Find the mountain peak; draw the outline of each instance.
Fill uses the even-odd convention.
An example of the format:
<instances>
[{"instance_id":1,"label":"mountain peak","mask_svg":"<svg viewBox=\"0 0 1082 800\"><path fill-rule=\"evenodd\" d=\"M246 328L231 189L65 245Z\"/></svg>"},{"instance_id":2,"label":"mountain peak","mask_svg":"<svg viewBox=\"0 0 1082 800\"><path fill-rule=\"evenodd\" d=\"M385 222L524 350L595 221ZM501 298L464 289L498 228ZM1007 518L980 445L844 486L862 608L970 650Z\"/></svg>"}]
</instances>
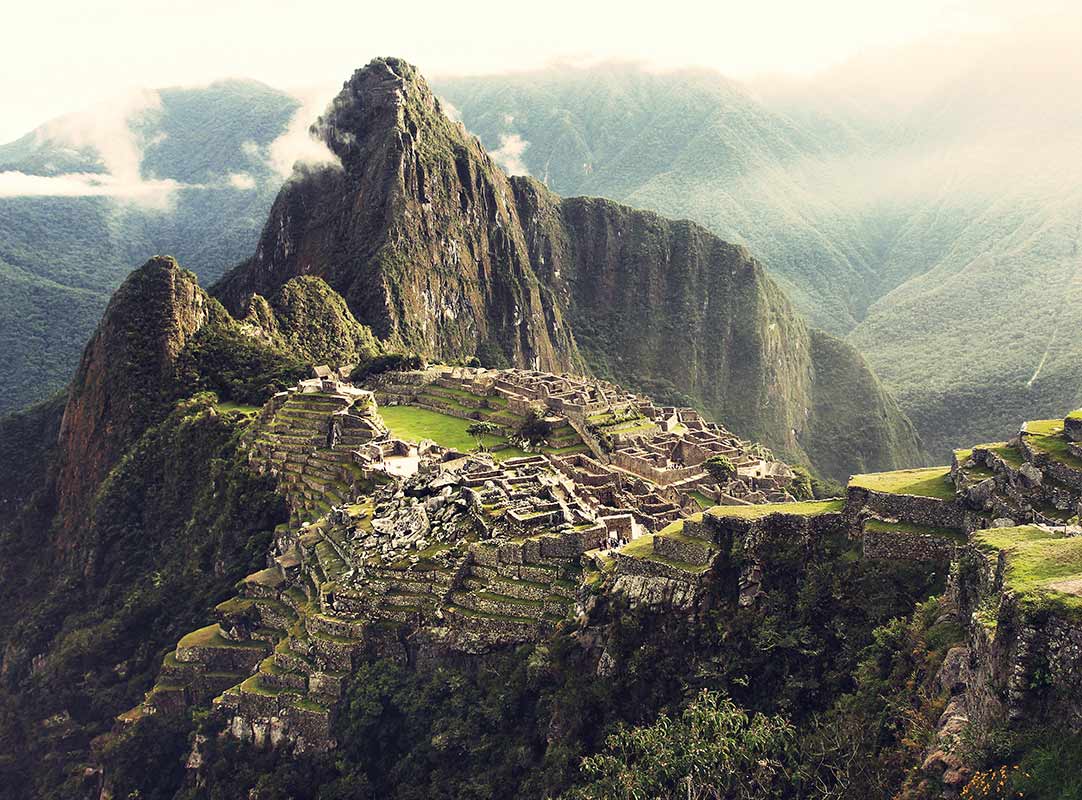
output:
<instances>
[{"instance_id":1,"label":"mountain peak","mask_svg":"<svg viewBox=\"0 0 1082 800\"><path fill-rule=\"evenodd\" d=\"M93 337L87 345L71 387L59 434L60 463L59 478L60 511L67 531L76 528L85 515L96 488L125 449L155 419L161 407L169 401L165 389L172 382L174 362L186 342L212 318L215 305L200 288L195 275L180 267L173 257L155 256L130 274L112 298Z\"/></svg>"},{"instance_id":2,"label":"mountain peak","mask_svg":"<svg viewBox=\"0 0 1082 800\"><path fill-rule=\"evenodd\" d=\"M442 117L442 107L416 67L401 59L390 57L376 58L365 66L356 70L313 127L348 169L366 147L379 140L381 133L395 131L416 139L420 122L418 117L432 115Z\"/></svg>"}]
</instances>

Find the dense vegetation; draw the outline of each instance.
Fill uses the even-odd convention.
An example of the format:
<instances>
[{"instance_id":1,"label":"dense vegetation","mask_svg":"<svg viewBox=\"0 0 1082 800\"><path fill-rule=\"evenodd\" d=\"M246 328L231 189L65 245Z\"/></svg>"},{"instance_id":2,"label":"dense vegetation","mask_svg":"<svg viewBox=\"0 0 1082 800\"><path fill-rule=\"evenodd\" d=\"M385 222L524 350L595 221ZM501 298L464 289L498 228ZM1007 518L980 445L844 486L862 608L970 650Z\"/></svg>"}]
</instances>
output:
<instances>
[{"instance_id":1,"label":"dense vegetation","mask_svg":"<svg viewBox=\"0 0 1082 800\"><path fill-rule=\"evenodd\" d=\"M200 623L214 604L231 594L235 581L264 563L272 529L285 518L284 504L270 480L251 474L238 442L251 417L230 407L261 402L305 373L307 365L289 352L243 334L214 301L182 285L191 278L175 267L153 263L131 276L102 329L114 332L120 316L128 326L124 352L139 364L118 364L109 391L132 436L118 440L124 450L93 495L73 537L62 533L56 520L55 453L65 395L0 420L0 564L0 626L3 656L0 678L0 779L15 797L71 798L87 792L97 778L86 771L95 738L111 729L115 715L136 704L153 682L163 657L179 635ZM188 341L170 369L155 352L139 359L140 348L165 348L159 335L138 328L161 314L188 314L191 308L167 305L174 289L192 306L209 310L209 321ZM101 391L94 385L79 385L74 393Z\"/></svg>"},{"instance_id":2,"label":"dense vegetation","mask_svg":"<svg viewBox=\"0 0 1082 800\"><path fill-rule=\"evenodd\" d=\"M371 362L380 351L380 346L370 329L357 321L340 295L334 291L320 278L312 276L300 276L285 283L270 301L273 318L265 318L265 314L255 313L258 322L266 322L274 340L280 343L283 348L312 363L326 363L335 368Z\"/></svg>"},{"instance_id":3,"label":"dense vegetation","mask_svg":"<svg viewBox=\"0 0 1082 800\"><path fill-rule=\"evenodd\" d=\"M217 413L214 395L200 395L180 403L169 416L146 431L113 470L98 493L89 527L90 547L77 553L50 555L45 527L30 536L5 522L0 538L6 575L0 590L5 646L0 702L0 776L13 797L66 798L80 795L91 739L111 729L114 715L137 703L154 680L163 655L182 633L198 625L213 604L228 596L235 581L262 563L272 528L285 517L282 502L268 481L252 477L237 452L237 439L246 422L240 413ZM10 423L4 423L4 435L12 433Z\"/></svg>"},{"instance_id":4,"label":"dense vegetation","mask_svg":"<svg viewBox=\"0 0 1082 800\"><path fill-rule=\"evenodd\" d=\"M215 735L216 723L199 713L168 723L151 719L131 727L111 747L109 758L117 797L196 797L231 798L254 791L254 798L408 798L569 797L612 797L606 788L629 776L652 797L681 769L695 770L694 785L734 787L731 771L768 760L758 773L765 792L749 796L875 797L903 783L916 755L905 739L917 724L930 725L936 711L914 699L913 686L927 680L960 630L940 621L933 601L910 623L898 618L918 598L941 587L943 576L908 566L878 564L846 557L847 543L831 542L819 560L805 563L800 547L779 547L767 557L772 567L762 608L739 608L731 595L714 597L714 610L694 620L630 609L610 597L595 613L603 639L576 633L572 624L548 642L478 659L406 665L388 660L371 660L354 674L335 734L341 746L332 758L290 758L249 750ZM171 764L183 758L197 732L206 786L181 785L177 775L147 774L135 755L148 746ZM715 754L687 751L690 743L680 726L712 726ZM598 675L597 648L603 647L615 668ZM845 796L845 780L855 787Z\"/></svg>"}]
</instances>

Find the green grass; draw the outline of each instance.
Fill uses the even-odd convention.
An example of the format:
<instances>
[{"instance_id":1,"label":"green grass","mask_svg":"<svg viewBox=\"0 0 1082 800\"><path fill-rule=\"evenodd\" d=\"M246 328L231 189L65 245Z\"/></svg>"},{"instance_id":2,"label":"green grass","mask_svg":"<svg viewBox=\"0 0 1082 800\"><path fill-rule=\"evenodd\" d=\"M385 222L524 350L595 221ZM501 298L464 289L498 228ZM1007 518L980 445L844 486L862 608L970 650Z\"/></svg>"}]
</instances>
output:
<instances>
[{"instance_id":1,"label":"green grass","mask_svg":"<svg viewBox=\"0 0 1082 800\"><path fill-rule=\"evenodd\" d=\"M953 454L955 459L958 464L963 464L971 457L973 452L972 448L967 449L959 449L954 451Z\"/></svg>"},{"instance_id":2,"label":"green grass","mask_svg":"<svg viewBox=\"0 0 1082 800\"><path fill-rule=\"evenodd\" d=\"M1010 550L1016 546L1039 540L1062 538L1061 534L1051 532L1036 526L1021 526L1008 528L991 528L973 532L973 542L978 549L987 553L997 553L1004 550Z\"/></svg>"},{"instance_id":3,"label":"green grass","mask_svg":"<svg viewBox=\"0 0 1082 800\"><path fill-rule=\"evenodd\" d=\"M225 639L221 634L218 624L214 623L203 628L192 632L182 637L178 643L177 647L222 647L252 649L261 649L265 647L265 642L247 641L237 641Z\"/></svg>"},{"instance_id":4,"label":"green grass","mask_svg":"<svg viewBox=\"0 0 1082 800\"><path fill-rule=\"evenodd\" d=\"M1004 442L999 443L993 443L976 446L974 449L983 449L998 456L1009 465L1015 468L1019 467L1024 463L1024 459L1017 449Z\"/></svg>"},{"instance_id":5,"label":"green grass","mask_svg":"<svg viewBox=\"0 0 1082 800\"><path fill-rule=\"evenodd\" d=\"M1025 433L1025 440L1033 449L1046 455L1051 459L1074 470L1082 471L1082 461L1070 451L1068 442L1062 435L1062 426L1059 433L1048 435L1029 433Z\"/></svg>"},{"instance_id":6,"label":"green grass","mask_svg":"<svg viewBox=\"0 0 1082 800\"><path fill-rule=\"evenodd\" d=\"M678 561L655 553L653 547L654 535L648 534L639 537L618 550L621 555L662 564L684 571L692 573L702 573L708 569L710 565L701 565ZM660 535L671 535L673 532L666 528Z\"/></svg>"},{"instance_id":7,"label":"green grass","mask_svg":"<svg viewBox=\"0 0 1082 800\"><path fill-rule=\"evenodd\" d=\"M1082 419L1082 409L1078 409L1073 411L1066 415L1067 419L1077 420L1078 419Z\"/></svg>"},{"instance_id":8,"label":"green grass","mask_svg":"<svg viewBox=\"0 0 1082 800\"><path fill-rule=\"evenodd\" d=\"M701 509L705 510L715 505L716 501L699 491L693 491L688 493L690 497L695 500Z\"/></svg>"},{"instance_id":9,"label":"green grass","mask_svg":"<svg viewBox=\"0 0 1082 800\"><path fill-rule=\"evenodd\" d=\"M283 579L278 569L274 567L270 567L251 574L243 579L242 583L254 583L262 586L273 587L280 585Z\"/></svg>"},{"instance_id":10,"label":"green grass","mask_svg":"<svg viewBox=\"0 0 1082 800\"><path fill-rule=\"evenodd\" d=\"M675 520L658 532L659 535L663 535L681 532L684 527L685 521L701 522L704 514L700 513L691 516L686 519L681 519Z\"/></svg>"},{"instance_id":11,"label":"green grass","mask_svg":"<svg viewBox=\"0 0 1082 800\"><path fill-rule=\"evenodd\" d=\"M259 673L255 673L239 685L238 689L242 692L269 697L277 697L283 694L299 694L299 690L294 689L276 688L268 687L263 685L260 680Z\"/></svg>"},{"instance_id":12,"label":"green grass","mask_svg":"<svg viewBox=\"0 0 1082 800\"><path fill-rule=\"evenodd\" d=\"M1050 606L1074 612L1082 612L1082 537L1065 538L1060 534L1033 526L982 530L974 535L974 541L982 551L990 553L1004 553L1006 558L1004 585L1025 603L1039 607Z\"/></svg>"},{"instance_id":13,"label":"green grass","mask_svg":"<svg viewBox=\"0 0 1082 800\"><path fill-rule=\"evenodd\" d=\"M844 507L845 500L840 499L808 501L737 506L721 505L710 508L705 513L715 517L724 517L744 519L756 519L768 516L772 514L785 514L807 516L816 516L824 514L840 512Z\"/></svg>"},{"instance_id":14,"label":"green grass","mask_svg":"<svg viewBox=\"0 0 1082 800\"><path fill-rule=\"evenodd\" d=\"M580 441L578 443L560 447L552 447L546 446L541 448L542 452L549 455L562 456L580 453L587 453L590 449Z\"/></svg>"},{"instance_id":15,"label":"green grass","mask_svg":"<svg viewBox=\"0 0 1082 800\"><path fill-rule=\"evenodd\" d=\"M688 534L682 527L678 530L666 531L657 535L664 536L664 538L690 545L698 545L704 547L711 552L717 550L716 545L710 540Z\"/></svg>"},{"instance_id":16,"label":"green grass","mask_svg":"<svg viewBox=\"0 0 1082 800\"><path fill-rule=\"evenodd\" d=\"M239 412L245 414L254 414L259 412L260 406L246 405L230 401L226 402L218 402L217 409L221 412Z\"/></svg>"},{"instance_id":17,"label":"green grass","mask_svg":"<svg viewBox=\"0 0 1082 800\"><path fill-rule=\"evenodd\" d=\"M949 478L949 467L931 467L933 468L911 469L889 472L854 475L848 485L883 493L920 496L947 500L954 499L954 487Z\"/></svg>"},{"instance_id":18,"label":"green grass","mask_svg":"<svg viewBox=\"0 0 1082 800\"><path fill-rule=\"evenodd\" d=\"M624 434L649 430L656 428L655 424L652 421L642 418L633 420L610 426L606 426L601 429L606 433L611 434Z\"/></svg>"},{"instance_id":19,"label":"green grass","mask_svg":"<svg viewBox=\"0 0 1082 800\"><path fill-rule=\"evenodd\" d=\"M215 607L215 611L227 615L247 612L255 607L255 599L249 598L233 597L219 604Z\"/></svg>"},{"instance_id":20,"label":"green grass","mask_svg":"<svg viewBox=\"0 0 1082 800\"><path fill-rule=\"evenodd\" d=\"M419 442L423 439L430 439L443 447L464 452L472 451L477 446L477 439L466 432L473 421L412 406L382 406L379 411L387 427L395 437L406 441ZM493 456L499 460L528 455L525 451L509 446L494 452ZM487 435L480 440L489 448L506 445L506 437Z\"/></svg>"},{"instance_id":21,"label":"green grass","mask_svg":"<svg viewBox=\"0 0 1082 800\"><path fill-rule=\"evenodd\" d=\"M329 711L328 707L324 706L309 698L296 701L295 707L308 711L320 713Z\"/></svg>"},{"instance_id":22,"label":"green grass","mask_svg":"<svg viewBox=\"0 0 1082 800\"><path fill-rule=\"evenodd\" d=\"M1027 421L1023 427L1023 431L1028 434L1032 434L1040 436L1054 436L1062 433L1064 427L1062 419L1049 419L1045 420Z\"/></svg>"}]
</instances>

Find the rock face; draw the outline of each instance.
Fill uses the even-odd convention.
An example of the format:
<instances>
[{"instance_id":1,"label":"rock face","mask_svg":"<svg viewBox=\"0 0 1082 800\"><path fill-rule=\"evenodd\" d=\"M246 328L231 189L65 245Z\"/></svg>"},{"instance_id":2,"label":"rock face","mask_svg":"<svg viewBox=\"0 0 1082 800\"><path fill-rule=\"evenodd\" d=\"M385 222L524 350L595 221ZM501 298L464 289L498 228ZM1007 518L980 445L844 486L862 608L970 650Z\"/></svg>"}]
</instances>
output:
<instances>
[{"instance_id":1,"label":"rock face","mask_svg":"<svg viewBox=\"0 0 1082 800\"><path fill-rule=\"evenodd\" d=\"M596 199L561 199L533 180L507 177L463 127L445 118L438 101L413 67L397 59L381 59L356 72L315 127L342 167L298 172L277 199L254 257L228 275L213 291L235 314L244 310L253 294L269 296L297 275L318 275L343 296L355 317L391 346L447 359L480 357L483 362L558 371L586 369L651 393L689 396L742 435L760 439L835 476L914 463L921 455L917 434L852 348L806 326L775 283L742 247L727 244L700 227ZM856 388L839 388L842 377Z\"/></svg>"},{"instance_id":2,"label":"rock face","mask_svg":"<svg viewBox=\"0 0 1082 800\"><path fill-rule=\"evenodd\" d=\"M63 528L69 534L81 522L96 489L128 445L147 427L167 397L162 396L173 380L176 358L188 340L210 320L216 305L198 285L196 277L178 266L172 258L156 256L130 275L114 295L96 331L87 346L72 384L59 432L58 502Z\"/></svg>"},{"instance_id":3,"label":"rock face","mask_svg":"<svg viewBox=\"0 0 1082 800\"><path fill-rule=\"evenodd\" d=\"M398 59L378 60L353 74L318 125L321 135L342 164L342 169L328 168L299 176L285 187L275 202L254 258L223 279L216 292L230 310L239 311L251 293L269 295L290 278L307 273L321 277L344 297L357 318L393 345L447 358L472 357L481 345L494 342L512 363L558 370L581 366L573 339L558 307L531 268L508 179L494 164L475 139L443 115L439 103L414 68Z\"/></svg>"},{"instance_id":4,"label":"rock face","mask_svg":"<svg viewBox=\"0 0 1082 800\"><path fill-rule=\"evenodd\" d=\"M742 246L728 244L692 222L674 221L598 198L560 199L534 180L513 178L516 195L534 265L565 306L582 354L592 371L655 394L674 387L687 394L743 435L763 440L798 460L810 459L824 473L839 476L892 464L918 462L921 449L916 433L853 348L821 331L809 329L765 270Z\"/></svg>"}]
</instances>

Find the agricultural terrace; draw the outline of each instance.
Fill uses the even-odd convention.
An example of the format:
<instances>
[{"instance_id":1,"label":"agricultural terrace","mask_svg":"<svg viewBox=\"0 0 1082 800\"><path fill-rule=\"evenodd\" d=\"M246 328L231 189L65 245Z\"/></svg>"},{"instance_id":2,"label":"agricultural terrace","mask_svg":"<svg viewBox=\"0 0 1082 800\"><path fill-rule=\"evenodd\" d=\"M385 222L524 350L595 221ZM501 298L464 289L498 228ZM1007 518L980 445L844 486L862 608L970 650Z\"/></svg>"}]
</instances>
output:
<instances>
[{"instance_id":1,"label":"agricultural terrace","mask_svg":"<svg viewBox=\"0 0 1082 800\"><path fill-rule=\"evenodd\" d=\"M979 550L993 556L1003 555L1005 559L1004 586L1017 595L1022 602L1039 607L1048 605L1082 613L1082 537L1065 537L1057 532L1032 526L1010 528L989 529L974 533L973 541Z\"/></svg>"},{"instance_id":2,"label":"agricultural terrace","mask_svg":"<svg viewBox=\"0 0 1082 800\"><path fill-rule=\"evenodd\" d=\"M890 472L856 475L851 478L849 486L886 494L909 495L927 497L951 501L954 497L954 486L950 479L950 467L943 466L927 468L899 470Z\"/></svg>"}]
</instances>

